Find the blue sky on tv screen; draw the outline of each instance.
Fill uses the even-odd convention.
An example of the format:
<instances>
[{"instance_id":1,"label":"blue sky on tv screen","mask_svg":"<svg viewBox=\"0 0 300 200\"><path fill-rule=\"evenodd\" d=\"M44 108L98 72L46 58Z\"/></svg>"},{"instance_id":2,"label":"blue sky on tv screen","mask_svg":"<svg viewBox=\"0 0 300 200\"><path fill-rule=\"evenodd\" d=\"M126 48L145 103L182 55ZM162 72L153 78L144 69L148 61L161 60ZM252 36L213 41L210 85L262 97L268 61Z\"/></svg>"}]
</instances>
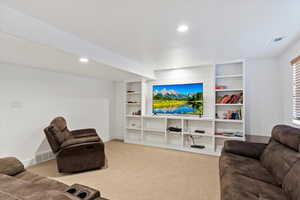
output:
<instances>
[{"instance_id":1,"label":"blue sky on tv screen","mask_svg":"<svg viewBox=\"0 0 300 200\"><path fill-rule=\"evenodd\" d=\"M195 83L191 84L184 84L166 85L154 85L153 87L153 91L159 91L159 92L164 89L169 90L174 90L179 93L182 94L186 95L190 93L204 92L203 91L203 83Z\"/></svg>"}]
</instances>

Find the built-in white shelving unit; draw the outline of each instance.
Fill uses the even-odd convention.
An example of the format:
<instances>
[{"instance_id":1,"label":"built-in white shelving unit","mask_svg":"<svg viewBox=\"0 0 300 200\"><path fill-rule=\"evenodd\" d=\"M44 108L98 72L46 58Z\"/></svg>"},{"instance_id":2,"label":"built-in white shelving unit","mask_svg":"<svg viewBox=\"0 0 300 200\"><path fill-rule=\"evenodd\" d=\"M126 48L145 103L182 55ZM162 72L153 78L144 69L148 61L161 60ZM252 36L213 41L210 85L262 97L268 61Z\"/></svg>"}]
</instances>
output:
<instances>
[{"instance_id":1,"label":"built-in white shelving unit","mask_svg":"<svg viewBox=\"0 0 300 200\"><path fill-rule=\"evenodd\" d=\"M215 89L216 96L215 113L216 111L215 122L215 133L224 133L224 135L215 135L215 151L219 153L224 145L224 141L229 140L245 140L245 108L246 104L245 91L245 61L234 61L236 62L231 62L219 64L215 64L215 80L216 88L224 85L224 89ZM216 101L225 95L227 95L230 97L233 95L242 96L242 100L232 103L221 103ZM225 119L227 114L231 112L241 113L239 119ZM228 133L237 133L238 137L233 134L225 134Z\"/></svg>"},{"instance_id":2,"label":"built-in white shelving unit","mask_svg":"<svg viewBox=\"0 0 300 200\"><path fill-rule=\"evenodd\" d=\"M131 143L178 150L219 156L225 140L245 140L245 108L246 104L245 91L245 63L241 61L213 65L214 69L213 82L215 86L224 86L223 89L218 89L212 88L213 91L204 91L210 92L215 100L212 104L213 108L210 111L209 117L189 116L151 115L146 110L146 103L147 89L145 89L147 84L145 81L129 82L126 83L126 100L125 105L126 109L125 118L125 125L126 129L124 138L126 143ZM226 95L236 95L243 96L243 100L232 104L228 103L218 103L217 98ZM239 117L225 119L226 113L231 113L233 112L240 113ZM180 128L181 132L171 132L167 130L169 126ZM191 148L191 144L204 145L204 149ZM203 130L205 133L196 133L195 130Z\"/></svg>"}]
</instances>

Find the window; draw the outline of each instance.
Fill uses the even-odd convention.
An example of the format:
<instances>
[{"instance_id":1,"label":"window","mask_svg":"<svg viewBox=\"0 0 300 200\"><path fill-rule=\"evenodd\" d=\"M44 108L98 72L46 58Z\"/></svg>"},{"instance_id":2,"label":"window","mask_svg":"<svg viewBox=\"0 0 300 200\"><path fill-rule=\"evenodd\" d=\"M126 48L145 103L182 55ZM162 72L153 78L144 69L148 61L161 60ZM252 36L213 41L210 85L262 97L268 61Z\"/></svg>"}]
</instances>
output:
<instances>
[{"instance_id":1,"label":"window","mask_svg":"<svg viewBox=\"0 0 300 200\"><path fill-rule=\"evenodd\" d=\"M293 119L294 123L299 124L300 124L300 56L297 57L291 61L291 62L293 69Z\"/></svg>"}]
</instances>

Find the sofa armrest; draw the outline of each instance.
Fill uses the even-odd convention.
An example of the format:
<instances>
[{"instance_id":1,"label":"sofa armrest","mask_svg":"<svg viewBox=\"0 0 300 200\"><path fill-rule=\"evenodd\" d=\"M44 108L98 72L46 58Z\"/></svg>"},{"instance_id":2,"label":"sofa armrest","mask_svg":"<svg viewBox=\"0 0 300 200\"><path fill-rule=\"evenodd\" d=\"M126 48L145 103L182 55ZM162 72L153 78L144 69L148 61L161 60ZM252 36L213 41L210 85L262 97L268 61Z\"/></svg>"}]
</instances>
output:
<instances>
[{"instance_id":1,"label":"sofa armrest","mask_svg":"<svg viewBox=\"0 0 300 200\"><path fill-rule=\"evenodd\" d=\"M97 136L97 133L95 129L91 128L87 129L84 129L72 130L71 133L73 137L77 138L84 137Z\"/></svg>"},{"instance_id":2,"label":"sofa armrest","mask_svg":"<svg viewBox=\"0 0 300 200\"><path fill-rule=\"evenodd\" d=\"M223 151L228 152L226 153L231 153L235 154L252 158L257 159L259 159L264 150L267 145L268 144L258 143L254 143L239 141L227 140L229 141L225 141Z\"/></svg>"},{"instance_id":3,"label":"sofa armrest","mask_svg":"<svg viewBox=\"0 0 300 200\"><path fill-rule=\"evenodd\" d=\"M5 174L11 176L13 176L24 171L24 165L17 159L13 157L8 157L4 158L0 158L0 173Z\"/></svg>"}]
</instances>

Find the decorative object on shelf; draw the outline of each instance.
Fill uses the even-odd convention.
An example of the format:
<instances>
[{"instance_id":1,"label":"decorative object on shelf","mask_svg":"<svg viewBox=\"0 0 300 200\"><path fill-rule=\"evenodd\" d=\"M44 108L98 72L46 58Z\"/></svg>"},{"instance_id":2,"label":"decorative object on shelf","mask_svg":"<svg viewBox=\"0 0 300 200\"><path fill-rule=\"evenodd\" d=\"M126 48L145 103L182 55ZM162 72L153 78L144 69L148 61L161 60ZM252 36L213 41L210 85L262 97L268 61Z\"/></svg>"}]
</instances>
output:
<instances>
[{"instance_id":1,"label":"decorative object on shelf","mask_svg":"<svg viewBox=\"0 0 300 200\"><path fill-rule=\"evenodd\" d=\"M237 95L235 94L231 95L217 96L216 101L217 104L239 104L237 103L242 104L243 102L243 93L241 93Z\"/></svg>"},{"instance_id":2,"label":"decorative object on shelf","mask_svg":"<svg viewBox=\"0 0 300 200\"><path fill-rule=\"evenodd\" d=\"M196 130L193 132L201 134L205 134L205 131L203 130Z\"/></svg>"},{"instance_id":3,"label":"decorative object on shelf","mask_svg":"<svg viewBox=\"0 0 300 200\"><path fill-rule=\"evenodd\" d=\"M189 136L192 140L192 145L189 147L194 148L203 149L206 147L203 145L196 145L195 142L193 135L189 135Z\"/></svg>"},{"instance_id":4,"label":"decorative object on shelf","mask_svg":"<svg viewBox=\"0 0 300 200\"><path fill-rule=\"evenodd\" d=\"M138 104L140 102L136 101L129 101L126 103L133 104Z\"/></svg>"},{"instance_id":5,"label":"decorative object on shelf","mask_svg":"<svg viewBox=\"0 0 300 200\"><path fill-rule=\"evenodd\" d=\"M181 128L173 127L168 127L167 130L171 132L182 132L182 129Z\"/></svg>"},{"instance_id":6,"label":"decorative object on shelf","mask_svg":"<svg viewBox=\"0 0 300 200\"><path fill-rule=\"evenodd\" d=\"M191 149L192 148L204 149L206 147L203 145L191 145Z\"/></svg>"},{"instance_id":7,"label":"decorative object on shelf","mask_svg":"<svg viewBox=\"0 0 300 200\"><path fill-rule=\"evenodd\" d=\"M217 86L214 88L218 90L219 89L226 89L226 86L222 85L218 85L220 86Z\"/></svg>"},{"instance_id":8,"label":"decorative object on shelf","mask_svg":"<svg viewBox=\"0 0 300 200\"><path fill-rule=\"evenodd\" d=\"M223 113L223 119L234 120L242 120L242 114L241 109L235 111L231 110L227 111L228 112ZM218 117L218 114L217 115Z\"/></svg>"},{"instance_id":9,"label":"decorative object on shelf","mask_svg":"<svg viewBox=\"0 0 300 200\"><path fill-rule=\"evenodd\" d=\"M136 126L138 125L134 123L132 123L131 122L130 127L134 128L138 128Z\"/></svg>"},{"instance_id":10,"label":"decorative object on shelf","mask_svg":"<svg viewBox=\"0 0 300 200\"><path fill-rule=\"evenodd\" d=\"M136 115L140 116L141 114L141 110L136 111L138 112L132 112L132 115Z\"/></svg>"}]
</instances>

